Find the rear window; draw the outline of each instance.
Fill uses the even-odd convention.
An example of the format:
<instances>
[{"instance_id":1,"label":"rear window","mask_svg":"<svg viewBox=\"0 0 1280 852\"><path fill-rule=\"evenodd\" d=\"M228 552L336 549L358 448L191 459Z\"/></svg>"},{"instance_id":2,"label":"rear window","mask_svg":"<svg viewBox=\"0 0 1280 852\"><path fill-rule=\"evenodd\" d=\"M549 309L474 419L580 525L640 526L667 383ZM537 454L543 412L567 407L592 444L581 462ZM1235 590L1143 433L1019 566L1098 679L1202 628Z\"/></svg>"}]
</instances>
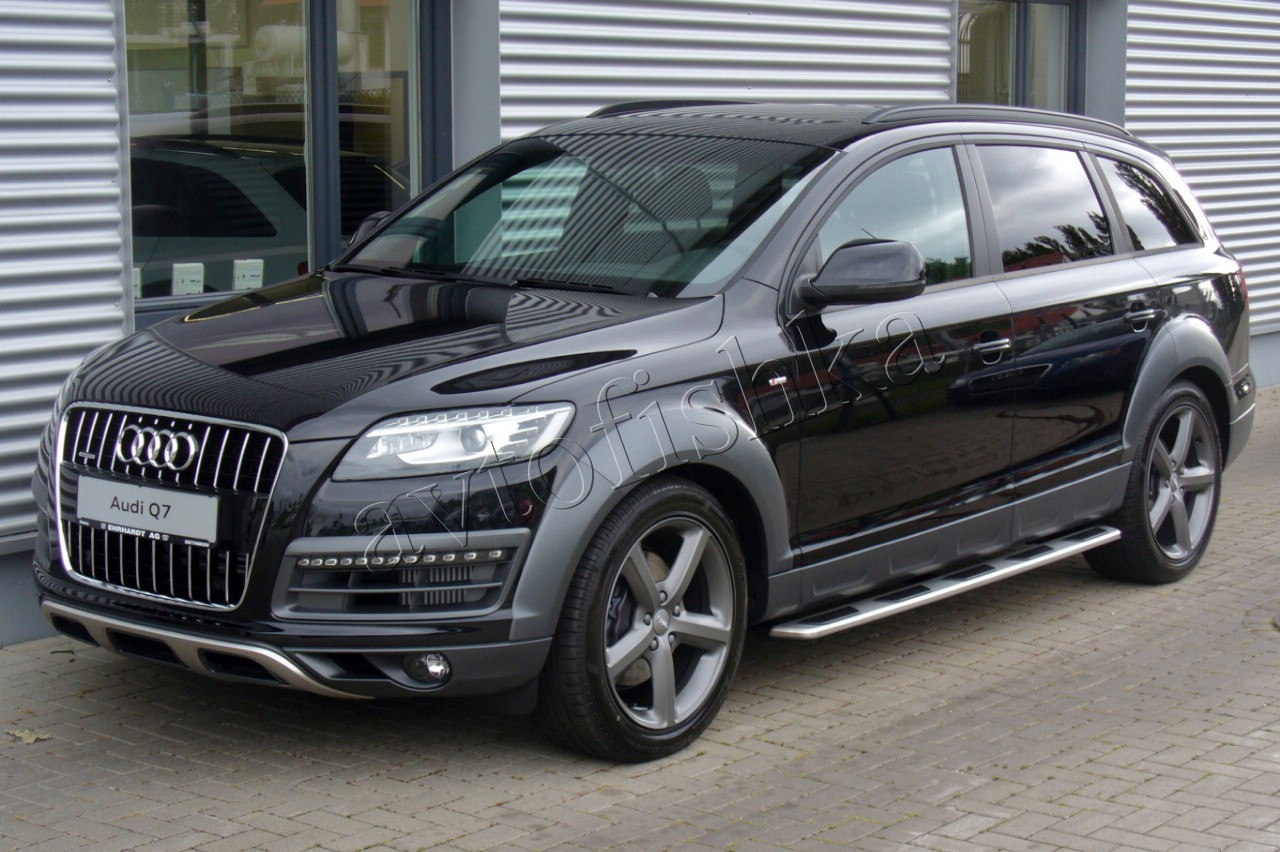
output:
<instances>
[{"instance_id":1,"label":"rear window","mask_svg":"<svg viewBox=\"0 0 1280 852\"><path fill-rule=\"evenodd\" d=\"M227 238L251 238L274 237L277 230L255 204L237 187L221 175L201 167L135 156L131 161L132 202L134 206L134 237L159 236Z\"/></svg>"},{"instance_id":2,"label":"rear window","mask_svg":"<svg viewBox=\"0 0 1280 852\"><path fill-rule=\"evenodd\" d=\"M1008 272L1053 265L1113 254L1110 225L1079 155L1073 151L1042 147L995 145L978 147L978 151L990 193L1004 270Z\"/></svg>"},{"instance_id":3,"label":"rear window","mask_svg":"<svg viewBox=\"0 0 1280 852\"><path fill-rule=\"evenodd\" d=\"M1156 177L1146 170L1132 164L1099 157L1098 162L1115 197L1135 250L1155 250L1200 242L1171 194Z\"/></svg>"}]
</instances>

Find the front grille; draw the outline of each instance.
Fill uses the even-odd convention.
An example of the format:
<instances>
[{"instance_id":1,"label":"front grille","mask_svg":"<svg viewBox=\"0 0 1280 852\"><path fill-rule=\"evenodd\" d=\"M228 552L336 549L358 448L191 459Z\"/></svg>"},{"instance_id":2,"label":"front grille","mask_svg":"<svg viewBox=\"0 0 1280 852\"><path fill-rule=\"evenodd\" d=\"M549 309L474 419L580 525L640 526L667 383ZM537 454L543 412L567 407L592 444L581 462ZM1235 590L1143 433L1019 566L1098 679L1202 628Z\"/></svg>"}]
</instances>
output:
<instances>
[{"instance_id":1,"label":"front grille","mask_svg":"<svg viewBox=\"0 0 1280 852\"><path fill-rule=\"evenodd\" d=\"M94 529L91 525L75 520L65 520L64 531L72 570L84 577L117 588L189 603L227 607L237 604L245 591L250 554L216 546L210 548L164 542L123 533Z\"/></svg>"},{"instance_id":2,"label":"front grille","mask_svg":"<svg viewBox=\"0 0 1280 852\"><path fill-rule=\"evenodd\" d=\"M288 590L288 604L294 612L382 615L418 613L439 614L488 609L497 603L510 575L512 562L509 556L501 561L485 561L483 551L468 564L448 564L411 567L395 566L352 565L353 559L313 560L340 564L295 568Z\"/></svg>"},{"instance_id":3,"label":"front grille","mask_svg":"<svg viewBox=\"0 0 1280 852\"><path fill-rule=\"evenodd\" d=\"M63 562L69 572L92 583L133 594L207 608L229 609L238 605L246 592L253 551L265 517L267 502L285 454L284 437L247 426L156 412L79 406L69 409L63 424L58 479ZM139 534L82 520L76 516L77 492L82 474L101 479L217 496L219 513L217 540L206 545L186 543L172 536ZM190 433L197 448L191 460L179 470L124 458L116 450L122 431L132 427Z\"/></svg>"},{"instance_id":4,"label":"front grille","mask_svg":"<svg viewBox=\"0 0 1280 852\"><path fill-rule=\"evenodd\" d=\"M80 469L105 472L146 482L265 495L273 484L283 456L284 442L279 436L244 426L209 422L168 415L128 410L76 407L67 413L61 460ZM195 461L180 471L122 460L115 451L121 431L129 426L187 431L199 442Z\"/></svg>"}]
</instances>

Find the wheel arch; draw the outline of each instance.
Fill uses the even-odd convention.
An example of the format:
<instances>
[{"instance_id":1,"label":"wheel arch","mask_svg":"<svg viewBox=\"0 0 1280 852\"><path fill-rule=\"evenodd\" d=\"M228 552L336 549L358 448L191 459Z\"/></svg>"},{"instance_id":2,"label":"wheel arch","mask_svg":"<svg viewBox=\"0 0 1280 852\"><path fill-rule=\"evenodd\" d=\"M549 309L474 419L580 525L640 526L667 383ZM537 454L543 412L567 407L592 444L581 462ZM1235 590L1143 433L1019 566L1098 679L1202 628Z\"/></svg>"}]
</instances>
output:
<instances>
[{"instance_id":1,"label":"wheel arch","mask_svg":"<svg viewBox=\"0 0 1280 852\"><path fill-rule=\"evenodd\" d=\"M686 449L698 445L674 432L677 420L670 423L676 438L666 452L645 458L627 455L634 475L615 486L599 476L584 499L571 507L545 513L536 531L512 601L512 640L543 638L554 633L573 574L600 525L636 487L654 477L681 477L710 491L738 528L748 576L748 624L763 614L767 607L768 577L791 568L789 505L772 456L745 421L739 423L736 441L722 451L701 456ZM596 441L586 453L596 471L609 471L613 456L606 440ZM628 449L645 446L644 441L628 442Z\"/></svg>"},{"instance_id":2,"label":"wheel arch","mask_svg":"<svg viewBox=\"0 0 1280 852\"><path fill-rule=\"evenodd\" d=\"M1230 412L1226 389L1215 373L1205 366L1195 366L1184 371L1176 378L1188 381L1198 387L1209 401L1219 433L1223 461L1229 457L1230 435Z\"/></svg>"},{"instance_id":3,"label":"wheel arch","mask_svg":"<svg viewBox=\"0 0 1280 852\"><path fill-rule=\"evenodd\" d=\"M1190 381L1204 392L1212 407L1223 445L1223 459L1227 458L1231 412L1227 394L1231 374L1226 354L1220 342L1206 322L1199 317L1185 316L1173 320L1163 326L1151 344L1131 394L1123 430L1123 460L1128 462L1134 459L1152 407L1167 388L1181 378Z\"/></svg>"},{"instance_id":4,"label":"wheel arch","mask_svg":"<svg viewBox=\"0 0 1280 852\"><path fill-rule=\"evenodd\" d=\"M686 464L666 472L667 475L686 479L702 487L713 495L733 521L745 562L748 588L748 624L757 621L766 610L768 586L768 563L765 526L759 507L746 486L734 474L708 464Z\"/></svg>"}]
</instances>

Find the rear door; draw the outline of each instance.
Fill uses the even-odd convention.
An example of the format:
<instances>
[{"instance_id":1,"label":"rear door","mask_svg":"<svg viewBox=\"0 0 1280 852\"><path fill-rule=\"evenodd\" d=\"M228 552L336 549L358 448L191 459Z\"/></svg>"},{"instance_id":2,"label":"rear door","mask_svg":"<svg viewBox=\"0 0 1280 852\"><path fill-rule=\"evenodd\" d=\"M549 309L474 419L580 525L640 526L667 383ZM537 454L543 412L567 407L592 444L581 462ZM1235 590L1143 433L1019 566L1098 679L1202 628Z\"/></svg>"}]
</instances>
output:
<instances>
[{"instance_id":1,"label":"rear door","mask_svg":"<svg viewBox=\"0 0 1280 852\"><path fill-rule=\"evenodd\" d=\"M1090 156L1080 146L1066 147L1039 141L978 143L972 148L974 163L984 179L984 202L992 223L989 247L999 271L996 279L1012 308L1014 356L1010 363L971 380L997 384L1016 393L1012 462L1020 502L1015 537L1029 537L1064 527L1095 510L1114 490L1105 474L1115 471L1120 458L1123 415L1143 357L1163 315L1153 279L1133 257L1128 238L1115 232L1115 209ZM1087 489L1027 503L1022 498L1046 495L1066 486L1077 486L1097 475L1096 501Z\"/></svg>"}]
</instances>

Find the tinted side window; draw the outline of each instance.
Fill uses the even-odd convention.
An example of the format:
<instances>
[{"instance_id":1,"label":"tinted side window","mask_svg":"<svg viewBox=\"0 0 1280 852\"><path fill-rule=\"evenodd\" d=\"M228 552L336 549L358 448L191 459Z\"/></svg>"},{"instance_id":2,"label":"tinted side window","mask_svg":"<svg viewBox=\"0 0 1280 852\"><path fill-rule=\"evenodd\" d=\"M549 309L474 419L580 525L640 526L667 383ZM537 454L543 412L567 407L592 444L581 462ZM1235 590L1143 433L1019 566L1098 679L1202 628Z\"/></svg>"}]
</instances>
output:
<instances>
[{"instance_id":1,"label":"tinted side window","mask_svg":"<svg viewBox=\"0 0 1280 852\"><path fill-rule=\"evenodd\" d=\"M232 237L251 238L276 237L276 230L263 214L241 190L224 177L210 170L191 166L187 171L193 204L199 204L201 211L192 210L191 223L191 236L228 238Z\"/></svg>"},{"instance_id":2,"label":"tinted side window","mask_svg":"<svg viewBox=\"0 0 1280 852\"><path fill-rule=\"evenodd\" d=\"M1004 271L1013 271L1081 260L1113 253L1110 225L1078 153L1061 149L1001 145L979 147L978 151L993 205Z\"/></svg>"},{"instance_id":3,"label":"tinted side window","mask_svg":"<svg viewBox=\"0 0 1280 852\"><path fill-rule=\"evenodd\" d=\"M134 237L153 236L238 238L274 237L277 233L275 227L241 190L225 178L208 169L165 161L134 157L131 162L132 199L135 211Z\"/></svg>"},{"instance_id":4,"label":"tinted side window","mask_svg":"<svg viewBox=\"0 0 1280 852\"><path fill-rule=\"evenodd\" d=\"M877 239L901 240L913 244L925 259L927 282L933 284L968 277L972 274L971 251L967 217L953 150L949 148L940 148L907 155L891 162L864 178L840 204L820 230L818 240L823 264L840 245L856 240Z\"/></svg>"},{"instance_id":5,"label":"tinted side window","mask_svg":"<svg viewBox=\"0 0 1280 852\"><path fill-rule=\"evenodd\" d=\"M1116 199L1135 249L1140 250L1153 250L1191 243L1198 243L1198 239L1172 196L1156 178L1146 170L1131 164L1100 157L1098 161Z\"/></svg>"}]
</instances>

